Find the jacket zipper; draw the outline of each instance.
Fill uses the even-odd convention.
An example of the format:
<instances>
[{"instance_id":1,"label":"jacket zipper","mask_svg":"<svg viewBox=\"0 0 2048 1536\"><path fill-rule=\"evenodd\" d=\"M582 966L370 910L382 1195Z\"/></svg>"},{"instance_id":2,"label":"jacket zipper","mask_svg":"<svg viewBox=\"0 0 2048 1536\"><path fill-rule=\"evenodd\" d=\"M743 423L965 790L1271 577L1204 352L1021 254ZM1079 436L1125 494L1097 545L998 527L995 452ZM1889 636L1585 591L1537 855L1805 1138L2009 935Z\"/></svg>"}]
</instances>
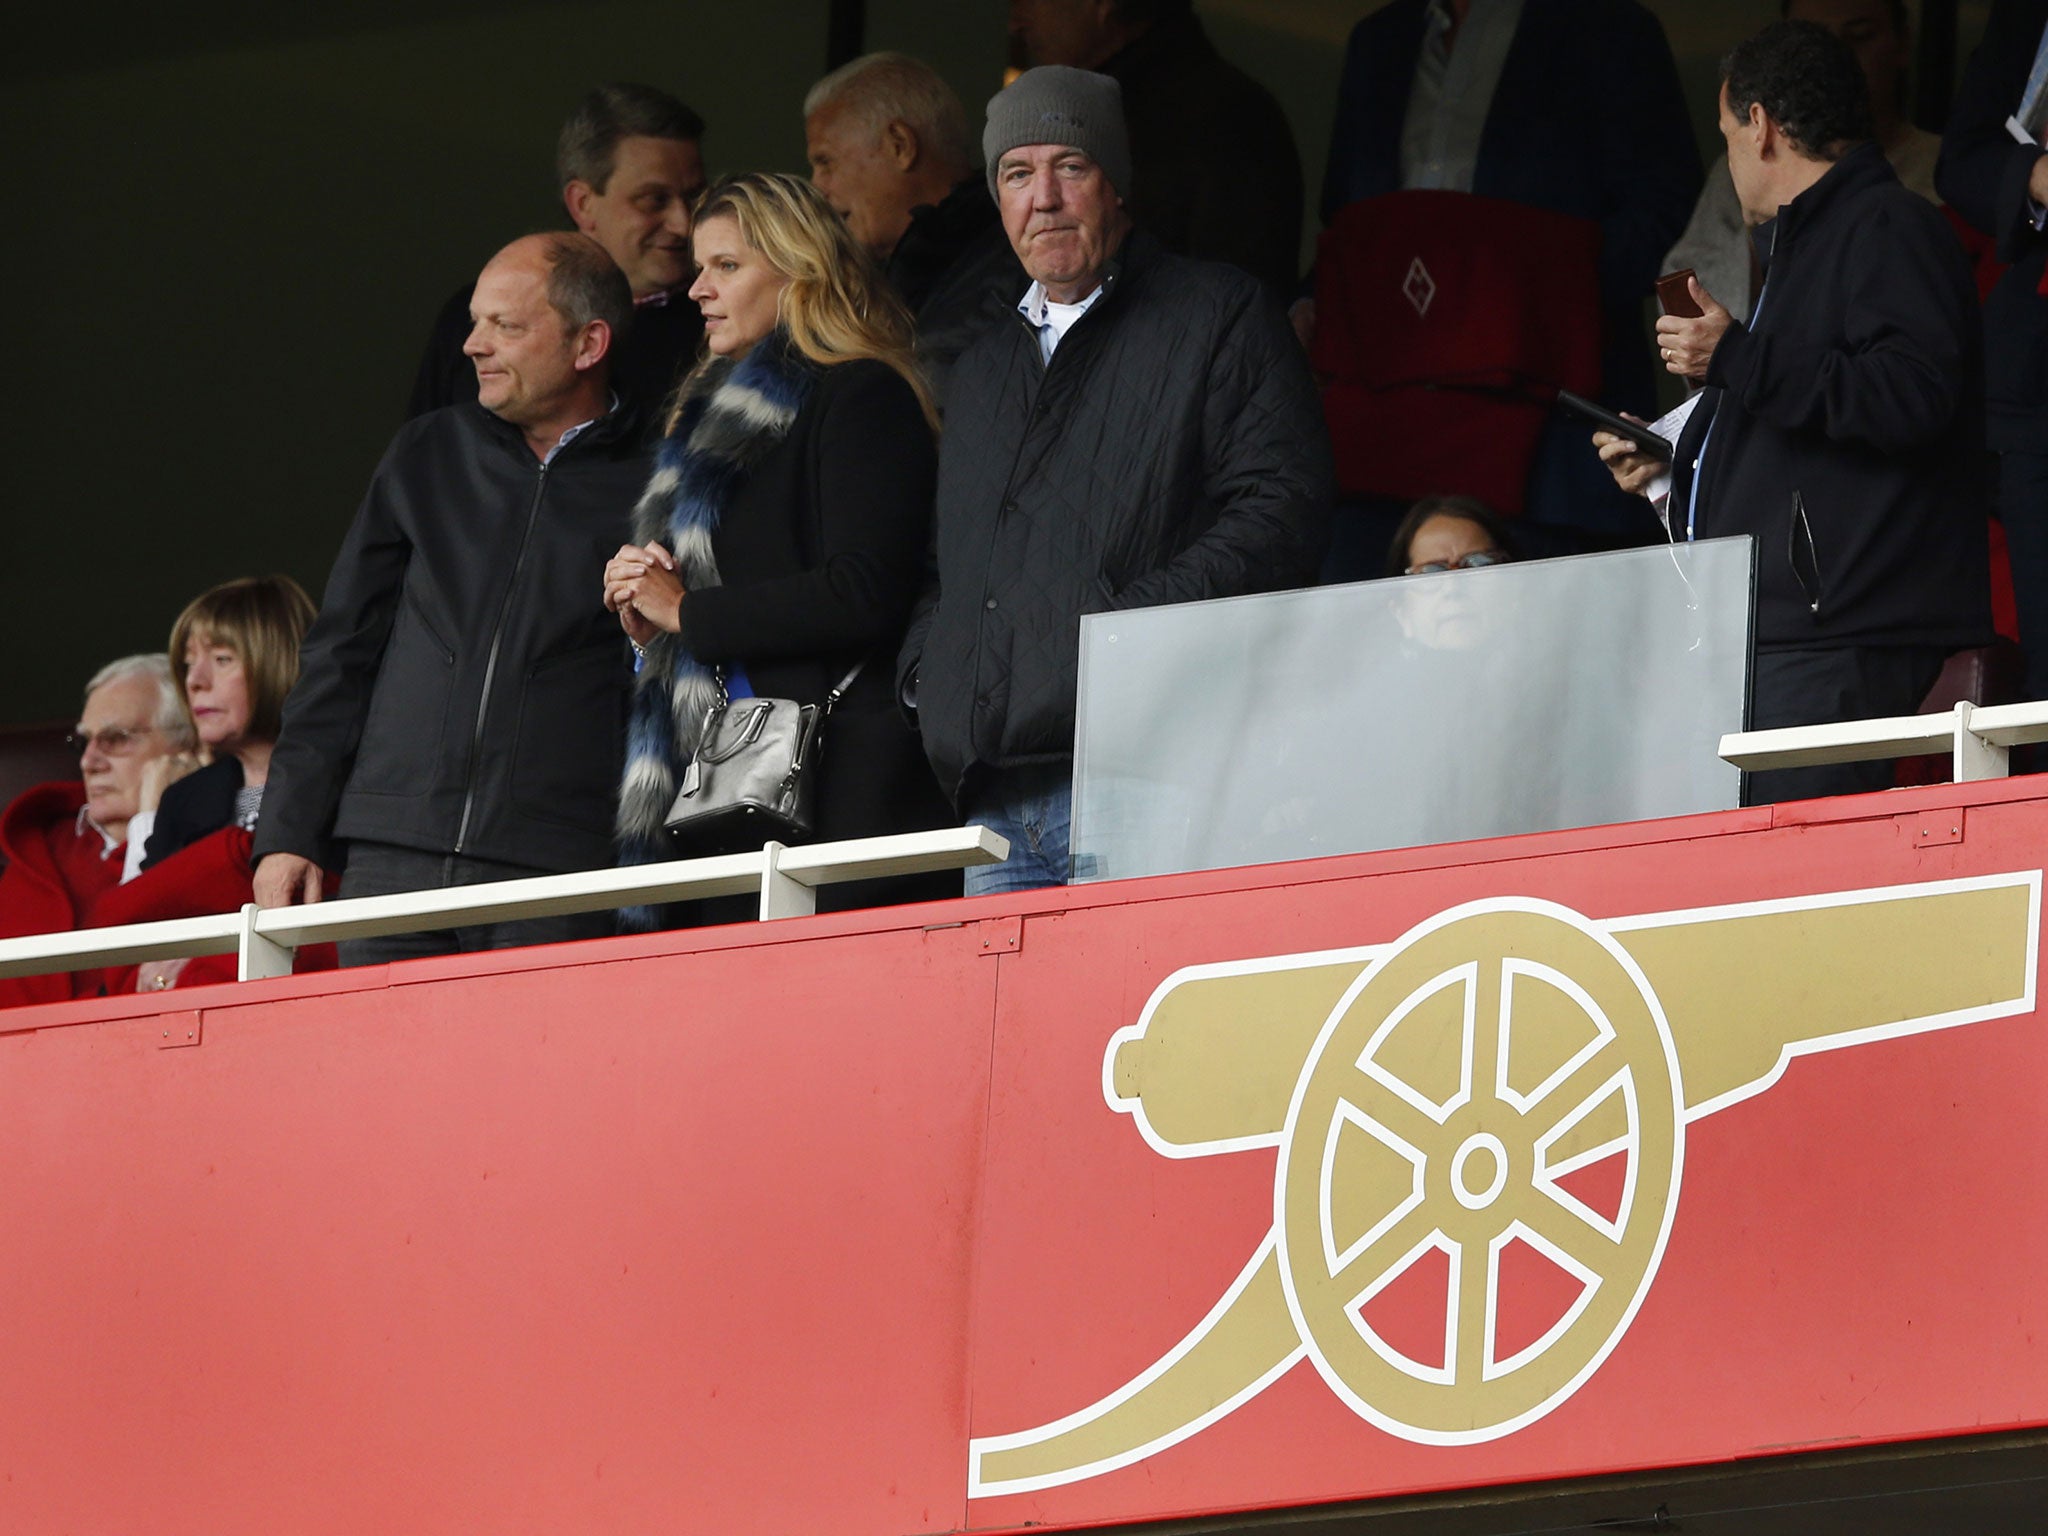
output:
<instances>
[{"instance_id":1,"label":"jacket zipper","mask_svg":"<svg viewBox=\"0 0 2048 1536\"><path fill-rule=\"evenodd\" d=\"M520 544L492 634L473 730L471 756L466 777L464 801L453 852L458 856L466 851L467 834L474 808L489 703L505 625L536 525L550 466L544 463L538 467L536 482Z\"/></svg>"},{"instance_id":2,"label":"jacket zipper","mask_svg":"<svg viewBox=\"0 0 2048 1536\"><path fill-rule=\"evenodd\" d=\"M1800 585L1809 602L1810 613L1817 619L1820 615L1823 586L1817 546L1802 493L1796 489L1793 493L1793 521L1788 533L1788 561L1795 579ZM1800 579L1797 555L1801 534L1812 573L1813 581L1811 590L1805 590L1805 582Z\"/></svg>"}]
</instances>

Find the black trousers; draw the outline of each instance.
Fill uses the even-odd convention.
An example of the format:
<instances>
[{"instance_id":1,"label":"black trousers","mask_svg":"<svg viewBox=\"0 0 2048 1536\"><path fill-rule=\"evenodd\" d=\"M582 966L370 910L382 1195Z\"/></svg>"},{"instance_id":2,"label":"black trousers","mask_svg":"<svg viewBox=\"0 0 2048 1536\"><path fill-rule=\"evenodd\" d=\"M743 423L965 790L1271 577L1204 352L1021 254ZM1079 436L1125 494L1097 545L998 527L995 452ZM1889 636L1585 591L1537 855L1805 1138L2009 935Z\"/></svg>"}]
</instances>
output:
<instances>
[{"instance_id":1,"label":"black trousers","mask_svg":"<svg viewBox=\"0 0 2048 1536\"><path fill-rule=\"evenodd\" d=\"M1752 728L1758 730L1914 714L1938 676L1948 653L1944 648L1917 646L1853 646L1837 648L1757 651L1752 680ZM1884 760L1745 773L1741 803L1753 805L1881 790L1895 783L1895 762Z\"/></svg>"},{"instance_id":2,"label":"black trousers","mask_svg":"<svg viewBox=\"0 0 2048 1536\"><path fill-rule=\"evenodd\" d=\"M608 911L472 925L457 928L345 941L337 946L341 965L347 967L426 957L539 945L609 935L615 931L614 913ZM553 871L452 854L434 853L387 844L359 841L349 844L342 893L351 898L462 886L557 873Z\"/></svg>"},{"instance_id":3,"label":"black trousers","mask_svg":"<svg viewBox=\"0 0 2048 1536\"><path fill-rule=\"evenodd\" d=\"M2048 452L2013 452L2000 454L1999 505L2007 540L2021 644L2026 654L2026 699L2048 699Z\"/></svg>"}]
</instances>

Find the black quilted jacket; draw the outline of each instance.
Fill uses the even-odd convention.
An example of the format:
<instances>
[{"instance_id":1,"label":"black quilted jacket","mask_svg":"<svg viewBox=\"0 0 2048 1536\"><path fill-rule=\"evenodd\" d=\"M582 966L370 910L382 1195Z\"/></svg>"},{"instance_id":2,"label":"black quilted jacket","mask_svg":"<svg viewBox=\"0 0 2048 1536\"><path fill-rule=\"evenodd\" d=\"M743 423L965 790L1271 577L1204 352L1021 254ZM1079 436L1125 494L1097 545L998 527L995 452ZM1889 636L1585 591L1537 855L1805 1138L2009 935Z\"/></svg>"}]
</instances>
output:
<instances>
[{"instance_id":1,"label":"black quilted jacket","mask_svg":"<svg viewBox=\"0 0 2048 1536\"><path fill-rule=\"evenodd\" d=\"M1169 255L1140 231L1128 239L1096 304L1070 329L1047 366L1034 331L1020 316L978 339L955 364L940 455L935 560L902 652L898 683L916 704L927 753L941 783L959 804L975 770L1062 761L1072 755L1080 617L1092 612L1240 595L1309 583L1327 546L1332 474L1327 434L1306 360L1277 305L1252 278L1230 266Z\"/></svg>"}]
</instances>

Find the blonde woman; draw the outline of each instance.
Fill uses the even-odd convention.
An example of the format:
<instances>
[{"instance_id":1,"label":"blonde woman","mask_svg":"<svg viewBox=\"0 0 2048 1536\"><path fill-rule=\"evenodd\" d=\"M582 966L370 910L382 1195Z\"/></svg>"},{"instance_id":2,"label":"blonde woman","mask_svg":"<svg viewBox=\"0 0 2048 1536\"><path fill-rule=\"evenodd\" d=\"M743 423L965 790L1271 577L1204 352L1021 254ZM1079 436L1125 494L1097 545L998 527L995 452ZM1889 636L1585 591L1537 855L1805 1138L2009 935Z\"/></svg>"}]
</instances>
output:
<instances>
[{"instance_id":1,"label":"blonde woman","mask_svg":"<svg viewBox=\"0 0 2048 1536\"><path fill-rule=\"evenodd\" d=\"M820 702L856 662L866 662L828 724L818 786L817 837L825 841L949 825L953 819L892 696L893 659L922 577L935 486L935 414L913 358L910 318L825 199L805 181L784 174L748 173L714 184L695 211L692 239L699 275L689 292L704 314L707 355L681 387L635 520L634 539L605 568L603 598L641 654L619 808L621 852L628 863L672 857L662 826L722 673L728 693ZM842 896L840 906L958 893L958 879L924 879Z\"/></svg>"}]
</instances>

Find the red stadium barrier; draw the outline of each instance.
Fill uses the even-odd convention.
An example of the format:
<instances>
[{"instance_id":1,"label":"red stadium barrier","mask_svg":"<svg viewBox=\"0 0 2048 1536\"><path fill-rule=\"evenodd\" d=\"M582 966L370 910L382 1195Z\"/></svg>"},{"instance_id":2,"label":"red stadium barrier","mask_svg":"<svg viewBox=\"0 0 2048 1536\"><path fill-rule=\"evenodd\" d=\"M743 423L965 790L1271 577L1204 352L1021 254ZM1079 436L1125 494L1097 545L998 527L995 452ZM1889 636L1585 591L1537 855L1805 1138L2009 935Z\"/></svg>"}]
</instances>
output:
<instances>
[{"instance_id":1,"label":"red stadium barrier","mask_svg":"<svg viewBox=\"0 0 2048 1536\"><path fill-rule=\"evenodd\" d=\"M192 992L167 1013L147 998L16 1010L0 1038L0 1223L9 1257L0 1528L11 1532L1014 1531L1212 1515L2048 1425L2043 1359L2048 1048L2036 1000L2048 786L2023 778L1457 846L443 961Z\"/></svg>"}]
</instances>

